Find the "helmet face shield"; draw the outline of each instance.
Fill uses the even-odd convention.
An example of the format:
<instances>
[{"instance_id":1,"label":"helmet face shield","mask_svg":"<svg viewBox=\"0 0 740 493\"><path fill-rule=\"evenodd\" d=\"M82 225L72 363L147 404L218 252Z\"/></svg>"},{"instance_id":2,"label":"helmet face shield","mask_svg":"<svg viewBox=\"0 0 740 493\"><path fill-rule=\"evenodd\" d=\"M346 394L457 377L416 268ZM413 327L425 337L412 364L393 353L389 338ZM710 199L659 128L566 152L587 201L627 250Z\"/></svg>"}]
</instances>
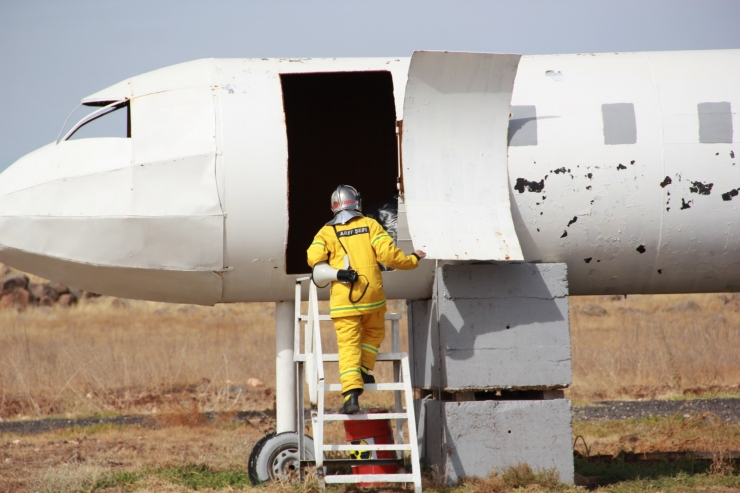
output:
<instances>
[{"instance_id":1,"label":"helmet face shield","mask_svg":"<svg viewBox=\"0 0 740 493\"><path fill-rule=\"evenodd\" d=\"M332 211L335 215L342 211L352 211L352 210L360 212L362 211L362 201L360 193L355 188L348 185L339 185L336 190L332 193L331 200L331 207Z\"/></svg>"}]
</instances>

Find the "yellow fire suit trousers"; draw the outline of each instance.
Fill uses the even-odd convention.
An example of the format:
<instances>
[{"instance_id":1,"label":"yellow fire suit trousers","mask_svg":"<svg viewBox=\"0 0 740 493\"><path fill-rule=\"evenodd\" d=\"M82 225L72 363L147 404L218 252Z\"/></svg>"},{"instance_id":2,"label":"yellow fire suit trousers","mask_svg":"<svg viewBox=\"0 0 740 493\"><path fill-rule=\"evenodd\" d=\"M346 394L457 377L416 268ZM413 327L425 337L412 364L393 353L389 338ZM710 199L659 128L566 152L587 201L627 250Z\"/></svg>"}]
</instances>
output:
<instances>
[{"instance_id":1,"label":"yellow fire suit trousers","mask_svg":"<svg viewBox=\"0 0 740 493\"><path fill-rule=\"evenodd\" d=\"M379 310L357 316L353 316L333 318L335 329L337 333L340 378L343 393L353 389L364 388L361 371L362 366L369 370L374 369L377 353L385 335L385 323L384 316L386 312L386 307Z\"/></svg>"}]
</instances>

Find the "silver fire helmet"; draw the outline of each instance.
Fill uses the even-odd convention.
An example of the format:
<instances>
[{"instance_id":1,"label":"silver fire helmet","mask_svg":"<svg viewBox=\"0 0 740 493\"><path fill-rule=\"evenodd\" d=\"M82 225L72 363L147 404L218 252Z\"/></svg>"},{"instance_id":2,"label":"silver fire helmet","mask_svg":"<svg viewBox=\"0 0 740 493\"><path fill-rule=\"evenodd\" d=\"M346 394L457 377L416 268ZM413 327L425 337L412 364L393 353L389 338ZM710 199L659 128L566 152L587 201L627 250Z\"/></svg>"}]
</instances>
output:
<instances>
[{"instance_id":1,"label":"silver fire helmet","mask_svg":"<svg viewBox=\"0 0 740 493\"><path fill-rule=\"evenodd\" d=\"M360 194L354 187L347 185L339 185L332 194L331 199L331 208L335 215L334 219L328 223L328 225L339 224L344 224L354 217L361 217L362 203L362 199Z\"/></svg>"}]
</instances>

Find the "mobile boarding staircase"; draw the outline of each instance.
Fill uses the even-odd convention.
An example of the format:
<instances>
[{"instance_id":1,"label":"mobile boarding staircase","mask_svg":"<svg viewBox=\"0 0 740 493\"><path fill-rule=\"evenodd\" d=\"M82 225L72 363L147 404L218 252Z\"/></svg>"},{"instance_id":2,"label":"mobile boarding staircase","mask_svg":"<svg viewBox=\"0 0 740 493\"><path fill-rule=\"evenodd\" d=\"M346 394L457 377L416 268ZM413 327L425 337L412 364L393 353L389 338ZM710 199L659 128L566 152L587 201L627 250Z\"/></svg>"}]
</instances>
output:
<instances>
[{"instance_id":1,"label":"mobile boarding staircase","mask_svg":"<svg viewBox=\"0 0 740 493\"><path fill-rule=\"evenodd\" d=\"M327 414L324 401L325 392L341 392L341 384L325 382L323 362L338 362L338 354L322 354L320 322L331 320L329 316L319 314L317 289L310 277L296 279L295 299L294 361L296 365L296 387L298 446L301 481L305 466L314 466L322 491L327 483L413 483L415 493L422 492L419 452L413 402L408 353L400 352L399 329L400 314L386 314L385 319L392 323L392 353L378 353L376 362L393 362L393 383L365 384L365 391L394 391L395 404L393 413L357 414L353 415ZM324 424L328 421L352 421L356 420L395 420L395 444L384 445L374 444L362 445L324 444ZM410 453L412 473L380 474L357 474L325 475L326 466L392 465L403 464L403 454L406 450ZM396 459L325 459L324 453L339 451L396 451ZM304 377L308 386L313 434L315 460L308 460L304 440L305 421L304 396ZM304 281L309 283L308 314L301 314L301 285ZM300 351L302 324L304 331L304 351ZM407 423L408 441L404 441L403 422ZM402 392L405 402L405 411L402 406Z\"/></svg>"}]
</instances>

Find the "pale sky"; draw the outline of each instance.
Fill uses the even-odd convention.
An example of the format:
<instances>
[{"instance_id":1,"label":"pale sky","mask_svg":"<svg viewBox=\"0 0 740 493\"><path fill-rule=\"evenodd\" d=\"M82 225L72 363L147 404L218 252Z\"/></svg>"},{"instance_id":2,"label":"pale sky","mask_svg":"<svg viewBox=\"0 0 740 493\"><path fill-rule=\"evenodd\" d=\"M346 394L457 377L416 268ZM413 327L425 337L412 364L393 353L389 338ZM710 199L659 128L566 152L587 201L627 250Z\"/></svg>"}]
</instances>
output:
<instances>
[{"instance_id":1,"label":"pale sky","mask_svg":"<svg viewBox=\"0 0 740 493\"><path fill-rule=\"evenodd\" d=\"M322 1L142 0L0 0L0 171L22 156L56 139L65 119L81 98L131 76L184 61L207 57L317 57L410 56L415 49L533 54L740 48L740 0L702 0L442 1L374 1L326 0Z\"/></svg>"}]
</instances>

